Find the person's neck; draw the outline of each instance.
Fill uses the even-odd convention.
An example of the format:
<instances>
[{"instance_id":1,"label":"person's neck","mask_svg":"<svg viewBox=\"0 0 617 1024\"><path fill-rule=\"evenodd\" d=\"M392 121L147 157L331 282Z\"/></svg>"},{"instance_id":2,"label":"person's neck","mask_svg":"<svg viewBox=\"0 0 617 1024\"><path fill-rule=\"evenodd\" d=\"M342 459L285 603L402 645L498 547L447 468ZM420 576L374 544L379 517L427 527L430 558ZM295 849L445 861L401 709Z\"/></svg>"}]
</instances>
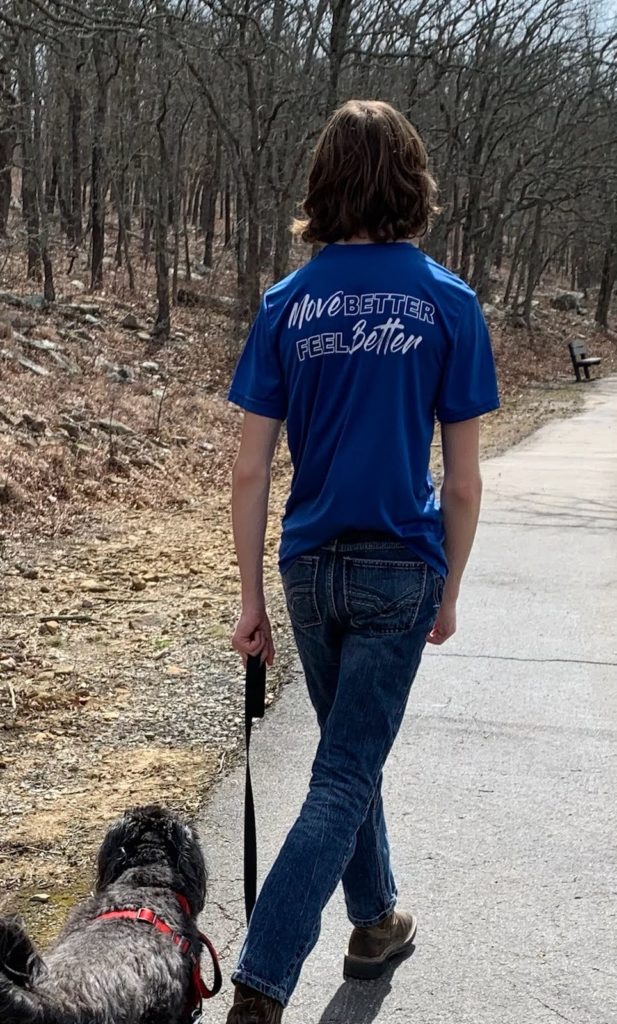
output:
<instances>
[{"instance_id":1,"label":"person's neck","mask_svg":"<svg viewBox=\"0 0 617 1024\"><path fill-rule=\"evenodd\" d=\"M377 244L365 233L359 233L348 239L341 239L335 244L346 245L356 245ZM413 239L398 239L388 244L395 244L401 242L411 242Z\"/></svg>"}]
</instances>

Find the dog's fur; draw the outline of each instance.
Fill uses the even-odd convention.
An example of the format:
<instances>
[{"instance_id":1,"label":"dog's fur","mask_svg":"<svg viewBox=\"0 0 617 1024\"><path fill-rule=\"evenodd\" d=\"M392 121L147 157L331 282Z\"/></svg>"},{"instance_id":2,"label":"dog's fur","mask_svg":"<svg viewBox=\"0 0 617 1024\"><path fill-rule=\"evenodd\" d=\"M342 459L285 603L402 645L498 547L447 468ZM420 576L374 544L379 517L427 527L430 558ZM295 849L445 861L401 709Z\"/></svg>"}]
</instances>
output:
<instances>
[{"instance_id":1,"label":"dog's fur","mask_svg":"<svg viewBox=\"0 0 617 1024\"><path fill-rule=\"evenodd\" d=\"M191 961L170 938L146 923L129 920L96 920L98 915L115 910L148 908L189 940L197 958L202 951L195 919L205 905L206 874L202 852L193 829L160 807L145 807L128 812L110 827L98 855L98 874L94 895L74 910L61 934L43 961L17 918L0 919L0 1024L183 1024L191 1018L187 1011L191 990ZM190 917L182 910L174 893L185 895L191 910Z\"/></svg>"}]
</instances>

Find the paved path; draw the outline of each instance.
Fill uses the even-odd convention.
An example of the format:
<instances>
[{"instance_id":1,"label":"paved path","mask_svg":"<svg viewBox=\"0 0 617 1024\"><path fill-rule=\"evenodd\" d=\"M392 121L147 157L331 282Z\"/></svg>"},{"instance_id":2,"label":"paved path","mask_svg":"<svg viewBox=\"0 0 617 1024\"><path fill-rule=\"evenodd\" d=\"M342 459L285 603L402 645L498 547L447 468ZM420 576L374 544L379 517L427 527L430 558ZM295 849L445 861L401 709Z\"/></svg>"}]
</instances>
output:
<instances>
[{"instance_id":1,"label":"paved path","mask_svg":"<svg viewBox=\"0 0 617 1024\"><path fill-rule=\"evenodd\" d=\"M379 983L343 983L341 966L348 929L339 892L325 911L321 941L307 963L285 1024L383 1024L617 1024L617 379L592 385L583 415L546 426L527 441L484 465L485 499L478 540L460 612L460 633L444 649L428 651L415 686L406 723L388 766L386 792L397 875L403 903L413 906L419 918L417 948L411 959ZM262 866L269 866L304 797L316 733L300 679L289 687L255 738L255 768ZM211 904L206 924L226 953L224 967L229 974L242 932L241 845L242 772L236 772L223 782L204 811L203 834L211 866ZM230 993L208 1008L206 1020L223 1024Z\"/></svg>"}]
</instances>

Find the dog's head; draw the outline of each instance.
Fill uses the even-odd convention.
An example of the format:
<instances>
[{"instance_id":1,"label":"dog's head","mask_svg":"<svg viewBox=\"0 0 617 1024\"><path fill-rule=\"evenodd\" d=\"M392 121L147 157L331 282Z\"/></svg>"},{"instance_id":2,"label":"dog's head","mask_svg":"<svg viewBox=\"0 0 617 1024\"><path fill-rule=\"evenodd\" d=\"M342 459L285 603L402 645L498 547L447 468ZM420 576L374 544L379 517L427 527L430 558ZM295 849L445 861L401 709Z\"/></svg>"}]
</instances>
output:
<instances>
[{"instance_id":1,"label":"dog's head","mask_svg":"<svg viewBox=\"0 0 617 1024\"><path fill-rule=\"evenodd\" d=\"M130 809L109 828L99 852L96 890L101 891L117 880L128 871L143 869L149 872L159 870L188 900L194 916L201 911L205 902L206 872L203 855L195 830L178 816L158 805Z\"/></svg>"}]
</instances>

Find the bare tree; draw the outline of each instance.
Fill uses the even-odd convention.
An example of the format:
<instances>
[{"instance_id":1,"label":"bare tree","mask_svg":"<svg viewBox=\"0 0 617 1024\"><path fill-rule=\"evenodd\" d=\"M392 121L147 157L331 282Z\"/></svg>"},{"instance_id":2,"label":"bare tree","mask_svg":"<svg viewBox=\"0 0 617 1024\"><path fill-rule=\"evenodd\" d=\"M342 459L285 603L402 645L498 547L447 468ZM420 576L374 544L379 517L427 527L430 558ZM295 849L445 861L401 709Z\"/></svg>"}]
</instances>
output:
<instances>
[{"instance_id":1,"label":"bare tree","mask_svg":"<svg viewBox=\"0 0 617 1024\"><path fill-rule=\"evenodd\" d=\"M120 62L118 54L109 54L109 36L96 28L92 37L92 55L96 76L96 88L92 135L91 160L91 229L92 233L91 286L92 290L97 290L103 287L103 264L105 248L106 194L107 190L105 153L107 138L108 95L110 83L119 71Z\"/></svg>"},{"instance_id":2,"label":"bare tree","mask_svg":"<svg viewBox=\"0 0 617 1024\"><path fill-rule=\"evenodd\" d=\"M0 66L0 237L6 235L7 226L12 195L12 175L14 152L17 141L16 114L17 101L11 85L11 76L2 59Z\"/></svg>"},{"instance_id":3,"label":"bare tree","mask_svg":"<svg viewBox=\"0 0 617 1024\"><path fill-rule=\"evenodd\" d=\"M443 213L422 245L473 284L482 300L497 297L532 329L534 297L549 273L592 296L599 326L609 325L615 282L617 166L617 30L602 14L601 0L415 0L195 0L8 0L0 6L0 235L6 226L16 165L20 174L23 219L26 227L29 277L39 277L45 257L64 234L74 249L90 243L92 289L102 288L108 264L126 267L132 288L137 261L156 276L157 306L155 335L166 340L183 270L188 281L196 267L214 282L220 269L233 272L240 309L249 316L256 312L263 284L286 273L293 255L289 226L300 195L309 153L326 114L349 96L390 99L411 117L426 139L440 187Z\"/></svg>"}]
</instances>

